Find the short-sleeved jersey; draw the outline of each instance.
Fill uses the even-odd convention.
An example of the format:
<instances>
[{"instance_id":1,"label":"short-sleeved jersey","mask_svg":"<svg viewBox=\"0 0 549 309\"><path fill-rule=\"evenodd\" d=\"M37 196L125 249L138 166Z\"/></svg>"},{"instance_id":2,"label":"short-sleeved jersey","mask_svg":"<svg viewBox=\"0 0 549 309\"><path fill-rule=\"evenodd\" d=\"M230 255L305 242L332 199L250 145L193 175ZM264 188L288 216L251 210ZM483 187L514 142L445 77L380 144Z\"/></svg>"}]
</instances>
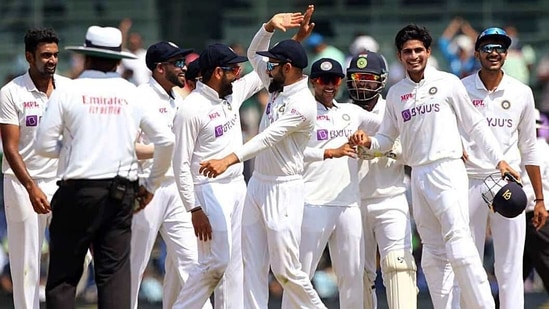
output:
<instances>
[{"instance_id":1,"label":"short-sleeved jersey","mask_svg":"<svg viewBox=\"0 0 549 309\"><path fill-rule=\"evenodd\" d=\"M209 182L217 182L242 177L243 165L239 163L229 167L227 171L215 178L208 178L199 173L200 163L206 160L220 158L232 153L241 147L243 143L239 109L243 102L261 89L262 85L258 75L252 72L233 82L233 93L224 99L220 98L218 92L202 82L197 82L197 88L185 98L175 116L173 129L175 134L176 140L173 162L173 166L175 177L184 206L189 210L195 207L194 184Z\"/></svg>"},{"instance_id":2,"label":"short-sleeved jersey","mask_svg":"<svg viewBox=\"0 0 549 309\"><path fill-rule=\"evenodd\" d=\"M521 165L539 165L539 160L536 149L535 109L533 95L530 88L512 77L504 74L497 88L493 91L488 91L479 77L478 72L467 77L462 80L471 100L471 104L483 115L488 126L499 143L504 155L505 160L516 170L520 170ZM469 176L476 178L484 178L490 174L497 172L489 157L485 153L483 148L476 143L471 136L464 134L464 147L469 156L466 166Z\"/></svg>"},{"instance_id":3,"label":"short-sleeved jersey","mask_svg":"<svg viewBox=\"0 0 549 309\"><path fill-rule=\"evenodd\" d=\"M371 135L378 130L380 118L353 104L347 103L334 103L333 108L327 108L317 101L317 113L315 127L305 151L304 179L305 183L305 204L320 206L358 206L360 201L358 171L359 159L346 157L323 160L325 149L338 148L348 142L349 137L360 128Z\"/></svg>"},{"instance_id":4,"label":"short-sleeved jersey","mask_svg":"<svg viewBox=\"0 0 549 309\"><path fill-rule=\"evenodd\" d=\"M56 176L57 170L57 159L43 157L36 154L34 148L36 133L49 99L45 93L38 90L27 72L24 75L17 77L0 89L0 123L19 126L20 135L18 148L29 174L33 178L52 178ZM70 83L70 79L58 75L54 75L55 88L54 92L65 87ZM14 174L5 157L2 160L2 172L6 174Z\"/></svg>"},{"instance_id":5,"label":"short-sleeved jersey","mask_svg":"<svg viewBox=\"0 0 549 309\"><path fill-rule=\"evenodd\" d=\"M462 157L463 151L459 127L485 146L485 151L491 159L494 168L503 157L495 139L490 133L483 117L473 106L461 81L455 76L428 66L425 70L423 79L417 83L412 80L408 76L390 88L387 97L387 109L380 130L372 140L371 149L385 151L390 149L395 139L400 135L403 152L402 157L404 163L412 167L431 163L445 159L458 159Z\"/></svg>"},{"instance_id":6,"label":"short-sleeved jersey","mask_svg":"<svg viewBox=\"0 0 549 309\"><path fill-rule=\"evenodd\" d=\"M119 175L135 181L138 177L135 141L140 127L155 144L154 164L149 178L145 179L144 186L150 192L154 192L162 180L169 166L173 148L173 135L154 110L138 97L135 85L120 77L118 73L110 72L106 73L87 69L79 77L71 82L71 87L57 92L51 96L49 104L38 131L36 148L39 153L51 157L59 157L59 176L64 179L109 179Z\"/></svg>"}]
</instances>

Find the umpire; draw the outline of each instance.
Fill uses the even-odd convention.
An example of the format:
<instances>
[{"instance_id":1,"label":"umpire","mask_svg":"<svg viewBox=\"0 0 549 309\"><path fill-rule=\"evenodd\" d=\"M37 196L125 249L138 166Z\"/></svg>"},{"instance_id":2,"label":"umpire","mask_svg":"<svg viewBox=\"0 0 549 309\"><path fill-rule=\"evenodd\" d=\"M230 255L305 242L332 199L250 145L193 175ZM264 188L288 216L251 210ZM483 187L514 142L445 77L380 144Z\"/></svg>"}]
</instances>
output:
<instances>
[{"instance_id":1,"label":"umpire","mask_svg":"<svg viewBox=\"0 0 549 309\"><path fill-rule=\"evenodd\" d=\"M54 218L50 226L50 260L46 290L47 308L75 308L75 289L82 272L85 254L88 248L92 249L95 266L95 279L98 290L98 308L130 309L130 253L131 225L134 208L141 209L152 199L152 195L170 165L174 138L168 127L159 118L155 112L147 111L146 105L138 100L135 86L119 76L116 69L122 58L136 58L132 54L121 51L122 35L117 28L92 26L87 31L84 46L65 48L85 55L84 72L63 91L56 92L50 99L49 105L38 130L36 150L40 155L59 158L59 187L51 203ZM134 144L139 127L145 132L155 146L153 167L149 177L138 188L137 163Z\"/></svg>"}]
</instances>

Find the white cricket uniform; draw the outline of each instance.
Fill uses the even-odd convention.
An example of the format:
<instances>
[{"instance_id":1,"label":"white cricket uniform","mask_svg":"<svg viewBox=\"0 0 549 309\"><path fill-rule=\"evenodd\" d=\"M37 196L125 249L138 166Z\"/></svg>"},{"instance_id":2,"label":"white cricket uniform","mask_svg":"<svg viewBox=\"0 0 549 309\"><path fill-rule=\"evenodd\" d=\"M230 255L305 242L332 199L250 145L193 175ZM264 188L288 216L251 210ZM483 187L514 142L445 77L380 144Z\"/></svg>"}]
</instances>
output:
<instances>
[{"instance_id":1,"label":"white cricket uniform","mask_svg":"<svg viewBox=\"0 0 549 309\"><path fill-rule=\"evenodd\" d=\"M363 308L363 296L362 274L364 266L364 254L362 226L359 206L360 200L358 172L359 159L344 157L324 160L324 150L339 147L348 142L348 138L360 128L368 132L376 132L379 127L379 118L366 112L356 105L347 103L338 103L334 101L334 107L328 108L317 101L317 114L314 131L304 152L304 162L305 202L302 227L299 258L303 269L312 280L325 248L328 244L333 268L338 279L339 300L341 308ZM289 308L288 298L284 296L282 308Z\"/></svg>"},{"instance_id":2,"label":"white cricket uniform","mask_svg":"<svg viewBox=\"0 0 549 309\"><path fill-rule=\"evenodd\" d=\"M216 291L215 308L242 308L242 283L241 222L246 186L243 176L243 164L235 164L215 179L206 177L199 173L200 163L206 160L226 156L242 146L242 138L239 109L243 102L261 89L262 85L258 76L253 72L233 82L233 93L222 100L216 91L202 82L198 82L195 91L188 95L177 112L174 121L174 130L176 137L176 150L174 154L173 165L178 190L187 211L200 205L208 217L212 230L212 239L208 241L198 241L198 264L191 269L189 277L178 298L174 308L200 308L207 300L223 278L223 289Z\"/></svg>"},{"instance_id":3,"label":"white cricket uniform","mask_svg":"<svg viewBox=\"0 0 549 309\"><path fill-rule=\"evenodd\" d=\"M16 308L39 308L40 263L45 230L51 218L51 213L45 214L37 214L33 208L26 190L16 177L4 156L1 164L4 175L4 198L8 237L10 268L13 285L13 300ZM57 160L36 155L34 148L36 131L46 108L48 100L47 94L37 90L28 72L23 75L15 78L0 90L0 123L19 126L19 151L29 174L50 201L57 188L56 183ZM61 88L66 87L70 79L57 75L53 75L56 91Z\"/></svg>"},{"instance_id":4,"label":"white cricket uniform","mask_svg":"<svg viewBox=\"0 0 549 309\"><path fill-rule=\"evenodd\" d=\"M549 145L544 137L538 137L536 141L536 145L539 159L540 159L540 171L543 184L543 189L544 197L549 195ZM523 166L522 167L521 179L523 186L524 191L528 198L528 203L525 212L533 212L535 205L535 193L531 184L531 182ZM549 208L549 204L546 204L546 208Z\"/></svg>"},{"instance_id":5,"label":"white cricket uniform","mask_svg":"<svg viewBox=\"0 0 549 309\"><path fill-rule=\"evenodd\" d=\"M359 173L361 200L362 224L364 231L365 255L365 276L364 281L365 297L369 297L368 293L372 294L376 291L368 291L375 289L375 281L377 273L376 256L377 248L379 248L381 268L387 290L387 294L389 298L389 284L385 276L387 272L396 271L385 267L389 252L398 252L408 259L412 259L412 238L409 205L405 194L407 186L404 165L401 160L402 148L398 138L390 151L379 155L369 160L362 160ZM371 112L383 118L385 113L386 101L381 96ZM408 263L407 271L415 272L415 263ZM413 307L411 298L404 300ZM401 293L402 297L413 297L413 296ZM373 299L372 303L377 302Z\"/></svg>"},{"instance_id":6,"label":"white cricket uniform","mask_svg":"<svg viewBox=\"0 0 549 309\"><path fill-rule=\"evenodd\" d=\"M484 183L484 179L491 174L498 172L490 158L483 151L470 137L464 134L464 147L469 156L466 166L469 177L469 214L470 226L479 254L483 258L487 226L490 227L494 248L495 264L495 273L499 288L500 309L524 308L524 289L522 277L522 263L526 228L524 212L514 218L507 218L490 211L481 195L489 190ZM495 91L487 91L477 72L462 80L475 108L486 117L486 122L498 141L506 159L513 169L520 171L522 165L539 165L536 149L536 136L533 93L530 88L512 77L505 74Z\"/></svg>"},{"instance_id":7,"label":"white cricket uniform","mask_svg":"<svg viewBox=\"0 0 549 309\"><path fill-rule=\"evenodd\" d=\"M244 264L244 308L267 308L269 294L268 287L269 265L275 277L283 287L291 308L325 308L313 287L306 272L302 271L299 259L299 248L305 196L303 179L304 151L312 133L316 116L316 103L308 87L308 78L304 75L302 79L290 85L284 86L283 91L271 93L260 123L259 133L235 152L241 163L255 157L254 172L249 182L243 214L242 227L242 252ZM266 62L256 51L267 50L273 33L269 33L262 26L251 42L247 54L249 60L266 87L270 84L270 78L266 71Z\"/></svg>"},{"instance_id":8,"label":"white cricket uniform","mask_svg":"<svg viewBox=\"0 0 549 309\"><path fill-rule=\"evenodd\" d=\"M137 309L139 288L153 247L159 231L167 246L166 267L163 285L163 293L162 306L166 309L171 308L175 302L180 290L187 278L190 269L197 262L197 243L191 220L191 215L184 209L175 184L173 169L170 167L149 205L134 215L132 221L131 263L132 277L131 287L132 299L132 308ZM154 107L159 113L167 127L172 128L175 114L182 101L181 97L172 91L169 95L154 78L150 78L149 82L138 87L139 96ZM140 178L148 177L152 163L151 159L139 161L140 168L139 173ZM146 135L142 134L139 141L145 144L151 144ZM209 308L212 305L208 302Z\"/></svg>"},{"instance_id":9,"label":"white cricket uniform","mask_svg":"<svg viewBox=\"0 0 549 309\"><path fill-rule=\"evenodd\" d=\"M387 106L380 130L372 140L371 148L382 152L391 149L396 138L400 136L403 151L402 156L404 163L412 167L411 183L414 218L423 244L422 265L428 284L434 308L449 308L453 305L459 305L459 299L454 298L452 286L455 274L465 299L465 305L469 308L494 308L494 304L488 280L471 235L468 222L468 206L463 197L467 195L468 180L464 164L461 160L462 148L459 127L472 136L478 144L483 145L494 167L503 157L495 139L488 129L484 118L473 106L461 81L454 75L428 67L424 71L424 78L418 84L407 77L390 88L387 98Z\"/></svg>"}]
</instances>

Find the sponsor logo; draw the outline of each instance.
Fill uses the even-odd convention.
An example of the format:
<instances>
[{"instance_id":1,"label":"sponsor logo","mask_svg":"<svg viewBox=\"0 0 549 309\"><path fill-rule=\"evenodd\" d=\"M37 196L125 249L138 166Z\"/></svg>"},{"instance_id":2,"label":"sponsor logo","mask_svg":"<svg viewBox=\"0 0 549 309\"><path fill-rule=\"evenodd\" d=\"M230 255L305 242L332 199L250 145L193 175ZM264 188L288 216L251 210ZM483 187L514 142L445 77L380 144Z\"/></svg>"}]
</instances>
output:
<instances>
[{"instance_id":1,"label":"sponsor logo","mask_svg":"<svg viewBox=\"0 0 549 309\"><path fill-rule=\"evenodd\" d=\"M341 137L349 138L352 135L354 131L349 129L331 130L324 129L321 129L317 130L317 140L326 140Z\"/></svg>"},{"instance_id":2,"label":"sponsor logo","mask_svg":"<svg viewBox=\"0 0 549 309\"><path fill-rule=\"evenodd\" d=\"M490 127L506 127L510 128L513 126L513 122L512 119L500 118L486 118L487 122Z\"/></svg>"},{"instance_id":3,"label":"sponsor logo","mask_svg":"<svg viewBox=\"0 0 549 309\"><path fill-rule=\"evenodd\" d=\"M328 121L330 120L329 115L317 115L317 118L315 119L320 120L328 120Z\"/></svg>"},{"instance_id":4,"label":"sponsor logo","mask_svg":"<svg viewBox=\"0 0 549 309\"><path fill-rule=\"evenodd\" d=\"M159 108L159 112L162 113L168 113L168 109L165 107L161 107L163 108Z\"/></svg>"},{"instance_id":5,"label":"sponsor logo","mask_svg":"<svg viewBox=\"0 0 549 309\"><path fill-rule=\"evenodd\" d=\"M512 196L512 192L508 189L503 193L502 197L506 200L510 200Z\"/></svg>"},{"instance_id":6,"label":"sponsor logo","mask_svg":"<svg viewBox=\"0 0 549 309\"><path fill-rule=\"evenodd\" d=\"M225 123L221 125L216 126L214 129L214 135L216 138L221 136L225 134L227 132L232 129L237 122L238 118L237 114L234 114L232 119L229 120Z\"/></svg>"},{"instance_id":7,"label":"sponsor logo","mask_svg":"<svg viewBox=\"0 0 549 309\"><path fill-rule=\"evenodd\" d=\"M472 101L473 105L476 107L484 107L485 105L483 101L484 100L479 99L475 99L473 100Z\"/></svg>"},{"instance_id":8,"label":"sponsor logo","mask_svg":"<svg viewBox=\"0 0 549 309\"><path fill-rule=\"evenodd\" d=\"M329 131L325 129L320 129L318 130L317 131L317 140L327 140L329 137Z\"/></svg>"},{"instance_id":9,"label":"sponsor logo","mask_svg":"<svg viewBox=\"0 0 549 309\"><path fill-rule=\"evenodd\" d=\"M401 102L404 101L406 101L413 98L415 96L411 93L406 93L408 94L401 95Z\"/></svg>"},{"instance_id":10,"label":"sponsor logo","mask_svg":"<svg viewBox=\"0 0 549 309\"><path fill-rule=\"evenodd\" d=\"M38 108L41 106L35 101L31 101L27 102L23 102L23 106L25 109L34 108Z\"/></svg>"},{"instance_id":11,"label":"sponsor logo","mask_svg":"<svg viewBox=\"0 0 549 309\"><path fill-rule=\"evenodd\" d=\"M28 115L25 120L27 128L28 127L34 127L38 125L38 116L36 115Z\"/></svg>"},{"instance_id":12,"label":"sponsor logo","mask_svg":"<svg viewBox=\"0 0 549 309\"><path fill-rule=\"evenodd\" d=\"M210 120L212 120L218 117L220 117L220 114L217 112L213 112L215 113L212 113L208 115Z\"/></svg>"},{"instance_id":13,"label":"sponsor logo","mask_svg":"<svg viewBox=\"0 0 549 309\"><path fill-rule=\"evenodd\" d=\"M438 103L434 103L432 104L427 104L419 106L414 107L410 109L403 110L401 113L404 122L406 122L410 120L414 117L418 115L422 115L434 112L439 112L440 108Z\"/></svg>"}]
</instances>

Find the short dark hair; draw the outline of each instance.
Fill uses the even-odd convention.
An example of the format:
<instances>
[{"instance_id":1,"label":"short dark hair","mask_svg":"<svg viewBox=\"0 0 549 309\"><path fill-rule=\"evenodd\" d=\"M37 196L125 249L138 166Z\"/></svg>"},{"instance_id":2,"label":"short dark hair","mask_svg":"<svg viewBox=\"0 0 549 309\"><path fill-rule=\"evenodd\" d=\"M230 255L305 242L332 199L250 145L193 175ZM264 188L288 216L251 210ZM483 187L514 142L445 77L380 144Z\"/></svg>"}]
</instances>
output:
<instances>
[{"instance_id":1,"label":"short dark hair","mask_svg":"<svg viewBox=\"0 0 549 309\"><path fill-rule=\"evenodd\" d=\"M405 43L410 40L418 40L422 42L425 48L430 48L432 42L432 38L430 33L426 27L413 24L409 24L403 28L396 34L395 39L395 45L398 51L400 51Z\"/></svg>"},{"instance_id":2,"label":"short dark hair","mask_svg":"<svg viewBox=\"0 0 549 309\"><path fill-rule=\"evenodd\" d=\"M200 73L202 77L202 82L206 83L209 82L212 77L214 72L217 67L212 67L214 68L202 68L200 69Z\"/></svg>"},{"instance_id":3,"label":"short dark hair","mask_svg":"<svg viewBox=\"0 0 549 309\"><path fill-rule=\"evenodd\" d=\"M41 43L54 43L59 44L59 39L56 32L51 28L36 28L34 29L29 29L26 33L24 38L25 46L25 51L34 53L37 49L38 45Z\"/></svg>"}]
</instances>

